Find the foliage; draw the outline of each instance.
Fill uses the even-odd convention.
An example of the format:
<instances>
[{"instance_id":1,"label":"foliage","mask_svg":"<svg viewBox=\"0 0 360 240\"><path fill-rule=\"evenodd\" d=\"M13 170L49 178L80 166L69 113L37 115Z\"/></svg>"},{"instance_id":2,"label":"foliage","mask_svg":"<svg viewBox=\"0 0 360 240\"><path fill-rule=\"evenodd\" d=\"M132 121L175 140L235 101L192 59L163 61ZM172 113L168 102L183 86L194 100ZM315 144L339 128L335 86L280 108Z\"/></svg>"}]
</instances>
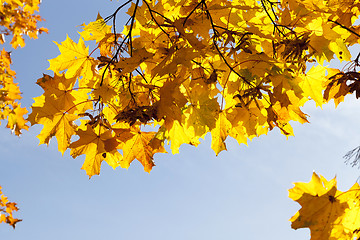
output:
<instances>
[{"instance_id":1,"label":"foliage","mask_svg":"<svg viewBox=\"0 0 360 240\"><path fill-rule=\"evenodd\" d=\"M27 120L33 125L40 124L44 126L38 137L41 144L49 144L50 139L56 137L59 150L63 155L68 148L72 157L85 156L83 167L89 177L99 174L103 160L114 168L120 166L127 169L135 158L143 165L145 171L150 172L154 164L154 153L165 153L164 143L169 144L172 152L177 154L182 143L197 146L205 135L211 133L211 147L217 155L226 148L226 137L232 137L241 144L276 128L286 136L293 135L291 121L307 123L307 116L301 109L307 101L312 100L319 106L333 99L336 105L343 101L345 95L355 93L356 97L360 97L359 73L357 73L359 55L353 60L348 48L359 42L359 26L354 23L360 14L360 1L293 0L274 2L267 0L129 0L122 2L112 15L102 18L99 14L94 22L83 24L79 40L75 41L67 37L65 41L57 44L61 55L49 60L53 76L45 74L36 82L45 92L36 98ZM290 198L300 203L303 208L291 219L293 228L310 227L312 239L349 239L358 238L359 224L355 213L358 209L358 185L343 193L337 190L335 179L329 182L315 174L309 184L297 183L290 191ZM16 121L8 124L18 134L27 127L22 117L25 111L17 111L15 100L20 98L18 88L12 88L4 93L10 99L6 106L12 106L15 117L11 118L4 113L4 117ZM117 22L118 13L127 7L128 20L122 31L118 33ZM23 46L22 36L9 25L3 25L11 30L3 32L14 36L12 44ZM348 68L343 71L326 66L333 59L349 62ZM27 11L25 6L14 0L3 3L3 8ZM15 76L10 69L10 59L8 55L3 59L4 70L2 76L8 76L12 80ZM31 37L44 30L35 26L39 16L34 16L35 24L31 30L22 30ZM96 46L89 51L89 45Z\"/></svg>"},{"instance_id":2,"label":"foliage","mask_svg":"<svg viewBox=\"0 0 360 240\"><path fill-rule=\"evenodd\" d=\"M22 129L28 130L27 122L24 118L24 116L28 111L19 104L21 97L21 93L17 83L14 82L17 73L9 67L12 63L11 56L11 51L5 51L5 41L7 37L11 37L10 47L14 49L25 46L24 36L36 39L39 33L47 32L47 29L43 28L38 28L37 23L42 20L40 16L35 14L35 11L38 11L41 0L0 0L0 44L3 45L0 55L0 120L6 120L7 124L6 127L11 129L16 135L20 135ZM6 197L2 194L0 186L0 193L1 197L0 202L0 222L6 222L15 228L15 224L21 220L12 217L12 211L17 211L16 203L8 202Z\"/></svg>"},{"instance_id":3,"label":"foliage","mask_svg":"<svg viewBox=\"0 0 360 240\"><path fill-rule=\"evenodd\" d=\"M314 171L311 181L308 183L295 183L295 187L289 190L289 197L300 204L302 207L290 220L294 229L303 228L309 228L311 232L311 240L340 239L359 239L360 235L360 219L358 216L360 209L360 187L358 183L355 183L348 191L344 192L337 190L335 178L328 182L324 177L317 175Z\"/></svg>"},{"instance_id":4,"label":"foliage","mask_svg":"<svg viewBox=\"0 0 360 240\"><path fill-rule=\"evenodd\" d=\"M285 136L294 135L289 121L307 122L307 115L300 110L305 102L311 99L319 106L333 98L338 103L342 101L344 95L357 91L357 79L350 85L345 85L355 76L324 66L332 59L351 61L351 56L348 47L358 42L358 27L353 24L359 13L359 3L338 1L284 1L277 3L265 0L259 1L195 0L125 1L112 15L104 19L99 14L96 21L83 25L78 43L68 37L61 43L56 43L61 55L48 61L55 76L45 75L36 82L44 89L44 94L36 98L28 119L32 124L42 124L44 127L39 136L40 142L48 144L52 136L57 138L59 151L63 153L68 149L73 157L85 154L86 158L83 168L89 176L99 174L102 160L114 168L118 166L127 168L134 159L140 161L148 173L154 165L153 154L165 152L164 143L171 144L172 153L178 153L182 144L199 145L199 139L210 133L212 137L211 147L217 154L226 149L225 139L229 136L236 139L240 145L277 127ZM117 13L127 6L129 18L122 33L117 32ZM86 45L95 41L95 48L90 51ZM308 70L309 63L317 62Z\"/></svg>"},{"instance_id":5,"label":"foliage","mask_svg":"<svg viewBox=\"0 0 360 240\"><path fill-rule=\"evenodd\" d=\"M15 202L9 202L6 196L2 193L1 186L0 187L0 223L6 223L10 225L14 228L15 228L16 223L22 221L21 219L17 219L13 217L13 211L18 211L18 209Z\"/></svg>"},{"instance_id":6,"label":"foliage","mask_svg":"<svg viewBox=\"0 0 360 240\"><path fill-rule=\"evenodd\" d=\"M37 27L37 22L42 20L39 15L33 14L40 9L39 8L40 0L0 0L0 44L4 46L6 36L11 36L12 38L10 44L13 49L25 46L24 35L36 39L39 33L47 32L47 29ZM19 101L21 98L21 93L18 86L14 81L16 74L10 67L12 63L11 58L11 52L7 51L3 48L0 53L0 120L7 120L7 127L11 129L16 135L20 135L22 129L28 129L24 116L28 111L20 105Z\"/></svg>"}]
</instances>

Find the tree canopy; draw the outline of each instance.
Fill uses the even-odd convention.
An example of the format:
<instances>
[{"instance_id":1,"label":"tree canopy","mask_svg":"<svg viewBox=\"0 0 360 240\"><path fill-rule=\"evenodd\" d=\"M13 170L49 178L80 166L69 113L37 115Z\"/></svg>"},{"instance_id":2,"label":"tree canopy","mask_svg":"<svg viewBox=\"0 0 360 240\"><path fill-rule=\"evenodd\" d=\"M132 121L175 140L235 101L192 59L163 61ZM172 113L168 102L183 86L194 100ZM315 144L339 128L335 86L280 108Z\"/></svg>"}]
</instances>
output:
<instances>
[{"instance_id":1,"label":"tree canopy","mask_svg":"<svg viewBox=\"0 0 360 240\"><path fill-rule=\"evenodd\" d=\"M358 5L354 2L292 1L277 3L269 1L144 1L126 1L111 15L104 19L99 15L96 21L84 25L79 40L74 41L68 37L61 43L56 43L61 53L58 57L49 60L53 76L45 75L36 82L43 89L44 94L36 98L28 119L31 124L40 124L44 126L39 136L40 143L48 143L52 137L56 136L59 151L63 153L68 149L73 157L85 154L86 158L83 168L89 176L99 174L102 160L114 168L119 166L127 168L134 159L140 161L148 173L154 165L154 153L165 153L164 142L170 144L173 153L178 153L180 144L199 145L199 139L210 133L212 138L211 146L216 155L226 149L225 139L229 136L235 138L240 144L276 128L286 135L293 135L291 121L307 122L307 116L301 109L305 102L311 99L319 106L333 98L337 105L347 93L357 92L357 58L353 62L348 47L358 42L357 26L353 25L358 15ZM346 72L326 67L326 63L335 58L353 63ZM127 6L129 18L122 33L116 23L119 10ZM90 50L84 42L95 42L95 47Z\"/></svg>"},{"instance_id":2,"label":"tree canopy","mask_svg":"<svg viewBox=\"0 0 360 240\"><path fill-rule=\"evenodd\" d=\"M164 145L169 143L172 154L178 153L182 143L197 146L207 133L211 134L211 147L216 155L225 150L227 137L232 137L241 145L276 128L287 136L293 135L291 121L308 123L308 115L301 110L307 101L314 101L318 107L332 100L337 105L344 100L345 95L355 93L356 97L360 97L359 72L359 55L352 56L348 48L359 43L360 31L356 21L360 14L360 2L353 0L348 1L298 0L284 1L256 0L129 0L120 2L112 15L105 17L98 15L95 21L83 25L78 39L67 38L62 43L56 43L61 55L49 60L52 75L45 74L36 82L43 90L43 95L36 97L26 121L22 117L26 112L17 102L21 94L12 80L15 74L10 68L10 54L3 49L1 62L4 70L1 74L3 95L2 119L8 119L8 126L18 134L29 125L40 124L44 126L38 137L41 144L47 144L55 136L62 155L68 148L73 159L85 154L85 161L82 167L89 177L99 174L103 160L113 168L119 167L128 168L133 160L137 159L148 173L155 164L154 153L166 153ZM335 179L329 182L315 174L309 184L297 183L290 191L290 197L304 207L291 219L293 228L310 227L312 239L357 239L360 227L355 212L359 209L358 184L345 193L337 191ZM36 27L36 22L42 19L34 14L40 1L2 1L2 11L14 11L22 17L3 12L3 16L10 16L22 23L12 25L13 19L4 20L4 34L13 35L12 43L14 48L25 45L21 37L24 32L34 38L46 29ZM326 66L332 60L347 61L347 67L342 70ZM127 8L128 21L124 26L118 26L118 13ZM319 217L318 207L326 209Z\"/></svg>"}]
</instances>

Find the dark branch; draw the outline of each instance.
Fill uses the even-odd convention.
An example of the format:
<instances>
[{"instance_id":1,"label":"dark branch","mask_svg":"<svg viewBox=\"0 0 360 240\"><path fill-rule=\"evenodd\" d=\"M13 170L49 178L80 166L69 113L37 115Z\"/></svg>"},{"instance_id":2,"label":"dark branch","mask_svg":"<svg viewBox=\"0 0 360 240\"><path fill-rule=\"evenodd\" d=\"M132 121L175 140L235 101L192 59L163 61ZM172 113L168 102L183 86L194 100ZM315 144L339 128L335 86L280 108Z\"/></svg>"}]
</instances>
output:
<instances>
[{"instance_id":1,"label":"dark branch","mask_svg":"<svg viewBox=\"0 0 360 240\"><path fill-rule=\"evenodd\" d=\"M345 160L346 163L351 165L353 167L357 165L359 165L360 161L360 146L357 147L352 150L348 152L347 152L345 156L342 157L347 160ZM350 163L350 161L352 158L353 160Z\"/></svg>"},{"instance_id":2,"label":"dark branch","mask_svg":"<svg viewBox=\"0 0 360 240\"><path fill-rule=\"evenodd\" d=\"M334 21L330 19L328 19L328 21L334 23L342 28L343 28L352 33L355 35L360 38L360 35L354 31L347 27L343 25L336 21Z\"/></svg>"}]
</instances>

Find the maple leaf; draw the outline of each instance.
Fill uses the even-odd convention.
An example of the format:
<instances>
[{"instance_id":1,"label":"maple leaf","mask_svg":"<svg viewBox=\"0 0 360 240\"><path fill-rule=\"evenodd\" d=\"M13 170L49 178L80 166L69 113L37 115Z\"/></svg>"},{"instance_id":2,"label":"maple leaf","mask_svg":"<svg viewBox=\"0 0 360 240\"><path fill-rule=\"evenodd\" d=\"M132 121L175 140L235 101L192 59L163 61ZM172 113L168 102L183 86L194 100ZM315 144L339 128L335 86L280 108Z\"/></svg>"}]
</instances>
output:
<instances>
[{"instance_id":1,"label":"maple leaf","mask_svg":"<svg viewBox=\"0 0 360 240\"><path fill-rule=\"evenodd\" d=\"M345 96L353 91L350 90L352 90L350 86L348 86L347 82L353 80L357 79L356 78L352 78L351 73L349 74L351 75L345 74L336 69L328 69L329 75L330 75L329 79L326 83L326 88L323 95L325 100L329 101L332 99L334 99L335 106L337 107L339 103L343 101Z\"/></svg>"},{"instance_id":2,"label":"maple leaf","mask_svg":"<svg viewBox=\"0 0 360 240\"><path fill-rule=\"evenodd\" d=\"M154 54L153 54L149 52L144 48L140 48L142 49L138 49L133 52L134 56L129 58L122 58L116 65L117 68L121 69L121 73L129 73L133 71L138 67L139 67L141 63L151 58Z\"/></svg>"},{"instance_id":3,"label":"maple leaf","mask_svg":"<svg viewBox=\"0 0 360 240\"><path fill-rule=\"evenodd\" d=\"M337 191L335 178L329 181L313 172L312 180L308 183L295 183L295 187L289 190L289 197L299 203L302 207L290 220L294 229L303 228L309 228L311 232L311 239L314 240L337 239L355 239L353 238L359 234L357 230L360 226L360 219L358 218L359 202L358 197L360 193L360 189L358 184L355 184L348 192Z\"/></svg>"},{"instance_id":4,"label":"maple leaf","mask_svg":"<svg viewBox=\"0 0 360 240\"><path fill-rule=\"evenodd\" d=\"M149 143L155 137L156 132L141 132L135 128L131 133L133 134L131 138L126 140L122 146L123 154L123 160L127 167L131 165L129 164L136 158L143 166L145 171L149 173L154 165L153 158L154 153L164 153L166 152L162 145L154 149ZM121 135L120 138L121 140Z\"/></svg>"},{"instance_id":5,"label":"maple leaf","mask_svg":"<svg viewBox=\"0 0 360 240\"><path fill-rule=\"evenodd\" d=\"M312 51L319 63L323 63L325 61L329 62L330 61L333 59L334 52L329 49L330 40L327 39L322 36L318 36L315 34L314 34L310 36L310 44Z\"/></svg>"},{"instance_id":6,"label":"maple leaf","mask_svg":"<svg viewBox=\"0 0 360 240\"><path fill-rule=\"evenodd\" d=\"M70 139L75 133L76 126L73 122L79 117L72 114L67 114L62 112L58 112L52 116L50 120L50 118L43 118L38 122L45 126L44 127L38 137L40 141L40 144L49 144L50 139L54 136L56 136L58 145L58 150L63 154L66 150L70 144Z\"/></svg>"},{"instance_id":7,"label":"maple leaf","mask_svg":"<svg viewBox=\"0 0 360 240\"><path fill-rule=\"evenodd\" d=\"M199 50L203 50L207 47L206 46L201 39L196 38L196 37L194 34L188 33L185 32L184 26L183 24L185 20L183 19L176 19L173 24L179 32L181 36L185 38L190 44L194 49ZM202 26L206 26L205 24Z\"/></svg>"},{"instance_id":8,"label":"maple leaf","mask_svg":"<svg viewBox=\"0 0 360 240\"><path fill-rule=\"evenodd\" d=\"M189 144L195 146L199 145L200 144L199 137L197 136L192 135L192 133L186 130L182 124L178 121L176 120L171 123L171 127L168 127L166 133L165 131L165 135L170 142L171 144L172 153L174 154L179 153L179 147L183 144Z\"/></svg>"},{"instance_id":9,"label":"maple leaf","mask_svg":"<svg viewBox=\"0 0 360 240\"><path fill-rule=\"evenodd\" d=\"M27 121L28 120L25 120L23 116L28 112L26 109L27 108L22 108L20 104L19 105L15 103L13 105L13 109L9 114L8 118L8 122L7 127L11 129L15 132L16 135L20 135L22 129L28 130L28 125L26 125Z\"/></svg>"},{"instance_id":10,"label":"maple leaf","mask_svg":"<svg viewBox=\"0 0 360 240\"><path fill-rule=\"evenodd\" d=\"M70 143L71 136L75 134L76 125L73 122L79 117L71 113L68 113L62 109L62 103L57 101L54 99L48 99L45 103L45 98L42 94L42 96L38 97L32 107L32 111L27 120L32 124L41 124L44 126L41 132L38 136L41 144L49 144L50 139L54 136L56 136L58 144L58 150L63 153L65 152L67 148Z\"/></svg>"},{"instance_id":11,"label":"maple leaf","mask_svg":"<svg viewBox=\"0 0 360 240\"><path fill-rule=\"evenodd\" d=\"M88 98L89 88L75 88L74 86L76 82L76 78L66 78L63 74L57 75L56 73L54 77L44 74L45 75L37 80L37 84L43 88L44 92L43 96L45 97L45 102L47 98L50 102L55 100L60 110L72 113L77 110L77 111L81 111L85 108L91 108L87 102ZM47 107L47 104L41 106Z\"/></svg>"},{"instance_id":12,"label":"maple leaf","mask_svg":"<svg viewBox=\"0 0 360 240\"><path fill-rule=\"evenodd\" d=\"M215 152L217 156L221 151L226 150L226 146L225 141L227 137L230 133L232 128L232 126L230 122L226 117L225 112L220 112L219 116L216 122L216 126L211 131L212 138L211 147Z\"/></svg>"},{"instance_id":13,"label":"maple leaf","mask_svg":"<svg viewBox=\"0 0 360 240\"><path fill-rule=\"evenodd\" d=\"M310 97L315 101L318 106L322 105L324 101L322 95L322 91L323 91L326 80L325 76L326 68L320 65L316 66L313 66L305 75L301 76L302 80L299 84L299 85L302 89L304 92L304 96L306 97Z\"/></svg>"},{"instance_id":14,"label":"maple leaf","mask_svg":"<svg viewBox=\"0 0 360 240\"><path fill-rule=\"evenodd\" d=\"M160 77L166 75L171 74L175 74L179 69L179 65L186 66L190 68L192 67L191 61L195 58L199 56L199 53L195 51L192 48L188 47L183 47L175 51L175 48L170 48L167 52L167 57L163 58L161 62L152 68L151 71L152 76L154 76L159 75Z\"/></svg>"},{"instance_id":15,"label":"maple leaf","mask_svg":"<svg viewBox=\"0 0 360 240\"><path fill-rule=\"evenodd\" d=\"M67 79L63 74L53 76L45 75L37 81L37 84L44 89L44 93L42 96L35 98L35 102L32 106L32 111L28 118L31 124L42 124L44 127L38 137L40 141L40 144L48 144L50 140L53 136L56 136L59 150L63 154L69 146L71 137L75 134L76 125L73 122L80 117L76 114L85 109L91 109L92 106L88 100L88 89L81 89L75 90L73 89L76 79L74 78Z\"/></svg>"},{"instance_id":16,"label":"maple leaf","mask_svg":"<svg viewBox=\"0 0 360 240\"><path fill-rule=\"evenodd\" d=\"M96 21L85 24L82 25L83 29L83 31L79 33L85 41L96 40L97 44L98 43L104 39L108 34L111 34L111 26L107 25L103 18L98 14Z\"/></svg>"},{"instance_id":17,"label":"maple leaf","mask_svg":"<svg viewBox=\"0 0 360 240\"><path fill-rule=\"evenodd\" d=\"M108 25L107 24L105 20L98 13L96 20L96 21L81 25L83 27L83 31L79 32L80 36L86 41L96 40L96 44L98 44L98 48L100 49L100 55L104 57L105 56L111 56L113 48L112 43L114 43L115 37L118 38L120 34L113 34L111 31L112 26Z\"/></svg>"},{"instance_id":18,"label":"maple leaf","mask_svg":"<svg viewBox=\"0 0 360 240\"><path fill-rule=\"evenodd\" d=\"M122 156L116 151L116 147L118 144L115 139L112 135L111 131L99 125L94 128L87 124L86 130L79 129L76 134L80 137L77 141L70 144L71 151L70 153L73 158L75 158L80 155L86 154L85 162L82 167L86 172L89 177L100 174L100 169L102 161L106 161L111 166L115 169L118 166L120 166L120 161L122 160Z\"/></svg>"},{"instance_id":19,"label":"maple leaf","mask_svg":"<svg viewBox=\"0 0 360 240\"><path fill-rule=\"evenodd\" d=\"M339 201L346 202L349 206L345 209L345 213L341 223L343 225L344 229L343 229L346 235L353 239L358 239L360 236L360 218L359 214L360 208L360 203L359 199L360 195L360 187L358 183L355 183L349 190L338 196Z\"/></svg>"},{"instance_id":20,"label":"maple leaf","mask_svg":"<svg viewBox=\"0 0 360 240\"><path fill-rule=\"evenodd\" d=\"M103 78L97 77L99 78L94 78L93 84L91 83L93 90L91 94L93 99L101 99L101 101L105 103L107 102L111 102L112 99L118 95L118 89L119 87L118 83L119 79L119 75L115 74L108 74L106 71L102 70L100 72L102 76L105 76Z\"/></svg>"},{"instance_id":21,"label":"maple leaf","mask_svg":"<svg viewBox=\"0 0 360 240\"><path fill-rule=\"evenodd\" d=\"M182 113L181 108L186 104L187 100L184 95L180 92L180 83L176 80L172 81L169 81L165 82L163 86L161 87L159 91L160 99L157 103L157 107L158 117L159 119L164 118L168 121L172 122L172 121L176 120L181 121L182 115Z\"/></svg>"},{"instance_id":22,"label":"maple leaf","mask_svg":"<svg viewBox=\"0 0 360 240\"><path fill-rule=\"evenodd\" d=\"M350 61L351 57L350 51L348 49L346 45L342 39L337 38L337 39L329 44L329 49L335 53L341 61L345 60L346 61Z\"/></svg>"},{"instance_id":23,"label":"maple leaf","mask_svg":"<svg viewBox=\"0 0 360 240\"><path fill-rule=\"evenodd\" d=\"M196 136L202 137L206 132L213 129L216 125L216 119L218 118L219 110L219 105L216 98L209 98L208 93L206 92L201 92L197 93L197 91L193 91L192 94L192 98L191 98L193 102L186 111L183 112L186 117L186 121L185 125L187 129L187 131L191 131Z\"/></svg>"},{"instance_id":24,"label":"maple leaf","mask_svg":"<svg viewBox=\"0 0 360 240\"><path fill-rule=\"evenodd\" d=\"M85 47L84 41L80 36L78 44L76 43L67 36L66 40L59 44L56 41L55 43L58 47L61 53L62 54L53 59L49 60L50 65L49 69L57 73L61 71L66 70L65 77L68 78L78 77L82 76L86 79L91 79L94 74L95 65L96 60L89 56L89 52L88 47Z\"/></svg>"}]
</instances>

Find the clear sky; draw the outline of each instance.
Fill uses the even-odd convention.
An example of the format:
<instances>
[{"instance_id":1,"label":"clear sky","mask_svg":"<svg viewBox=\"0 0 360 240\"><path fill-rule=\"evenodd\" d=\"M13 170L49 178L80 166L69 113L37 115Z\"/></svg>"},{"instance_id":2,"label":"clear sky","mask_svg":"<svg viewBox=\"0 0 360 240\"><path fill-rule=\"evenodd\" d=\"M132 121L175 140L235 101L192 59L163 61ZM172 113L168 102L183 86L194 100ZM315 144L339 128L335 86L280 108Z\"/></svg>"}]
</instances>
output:
<instances>
[{"instance_id":1,"label":"clear sky","mask_svg":"<svg viewBox=\"0 0 360 240\"><path fill-rule=\"evenodd\" d=\"M351 95L336 110L332 104L325 105L322 110L309 103L303 110L310 115L310 124L294 124L295 137L286 138L277 130L241 146L229 139L227 152L221 152L217 158L211 149L209 135L198 147L182 146L179 154L155 154L155 166L150 174L144 172L140 163L134 162L128 170L119 168L115 170L103 164L100 176L94 176L90 181L81 167L85 156L72 159L67 151L63 156L57 150L56 140L52 140L49 146L44 145L38 146L39 141L36 137L42 126L35 126L18 138L2 125L0 128L0 184L9 200L17 202L20 209L14 216L23 219L14 230L8 225L0 224L0 239L9 240L120 239L216 240L220 239L233 240L243 239L250 240L309 239L309 230L291 230L289 219L299 209L299 205L288 198L288 190L294 182L310 180L313 170L329 179L337 175L339 190L346 190L352 186L360 175L360 171L345 164L342 157L345 153L360 144L359 126L360 118L359 102ZM41 35L39 40L28 40L25 48L13 52L14 69L23 94L23 105L29 107L33 102L32 98L41 94L43 90L35 84L49 66L47 60L56 57L59 53L58 48L52 41L63 42L67 34L77 42L79 25L95 20L98 12L105 18L122 2L91 0L64 1L43 1L40 14L47 20L43 25L49 29L49 34Z\"/></svg>"}]
</instances>

